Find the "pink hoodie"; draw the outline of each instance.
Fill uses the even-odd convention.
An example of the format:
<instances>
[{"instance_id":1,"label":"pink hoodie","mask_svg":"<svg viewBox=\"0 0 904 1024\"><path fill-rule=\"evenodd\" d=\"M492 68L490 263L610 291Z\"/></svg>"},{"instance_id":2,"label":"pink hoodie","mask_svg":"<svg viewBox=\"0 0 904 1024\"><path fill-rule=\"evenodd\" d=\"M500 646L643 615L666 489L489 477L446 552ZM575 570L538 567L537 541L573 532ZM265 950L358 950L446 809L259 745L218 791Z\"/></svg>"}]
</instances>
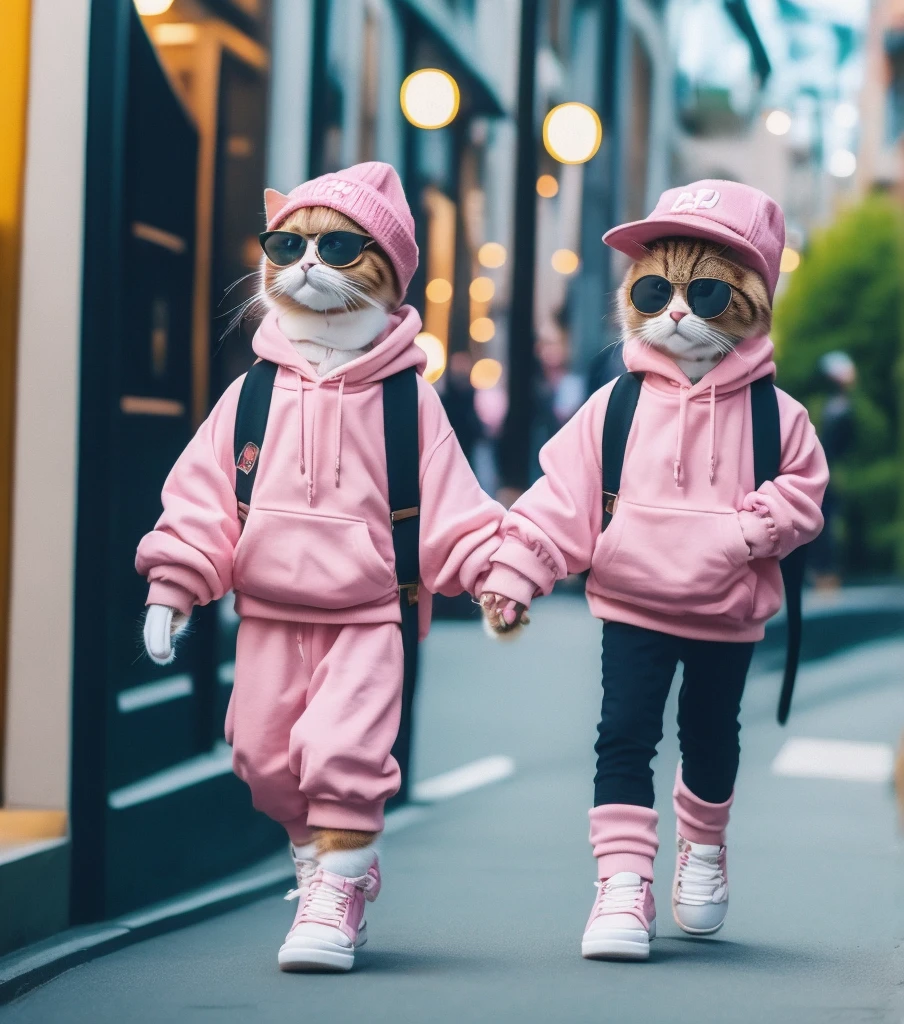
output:
<instances>
[{"instance_id":1,"label":"pink hoodie","mask_svg":"<svg viewBox=\"0 0 904 1024\"><path fill-rule=\"evenodd\" d=\"M264 445L247 522L242 532L236 511L233 430L242 377L229 387L174 466L163 487L163 515L139 545L135 568L151 582L148 603L172 606L185 614L235 589L237 612L243 616L320 623L354 623L400 621L389 515L381 379L412 365L422 372L426 357L413 341L422 324L414 308L406 306L391 316L389 328L367 353L320 378L280 331L275 313L267 315L252 344L256 355L279 364ZM478 595L498 540L504 510L481 490L463 454L433 387L418 377L421 499L420 551L422 583L428 592L455 595L465 590ZM420 601L421 633L429 628L430 600Z\"/></svg>"},{"instance_id":2,"label":"pink hoodie","mask_svg":"<svg viewBox=\"0 0 904 1024\"><path fill-rule=\"evenodd\" d=\"M782 588L778 559L817 536L822 527L821 502L828 478L827 462L804 407L778 390L782 445L781 475L755 491L749 383L775 371L772 342L765 337L747 340L694 386L664 353L631 339L623 352L628 369L646 373L627 447L618 506L607 531L601 532L602 508L601 446L604 417L614 381L598 391L540 453L544 476L514 504L503 525L504 543L491 558L495 564L484 588L528 604L534 595L549 593L558 578L590 569L587 596L593 615L693 639L753 641L763 637L765 622L781 608ZM760 537L769 557L753 558L742 533L741 516Z\"/></svg>"}]
</instances>

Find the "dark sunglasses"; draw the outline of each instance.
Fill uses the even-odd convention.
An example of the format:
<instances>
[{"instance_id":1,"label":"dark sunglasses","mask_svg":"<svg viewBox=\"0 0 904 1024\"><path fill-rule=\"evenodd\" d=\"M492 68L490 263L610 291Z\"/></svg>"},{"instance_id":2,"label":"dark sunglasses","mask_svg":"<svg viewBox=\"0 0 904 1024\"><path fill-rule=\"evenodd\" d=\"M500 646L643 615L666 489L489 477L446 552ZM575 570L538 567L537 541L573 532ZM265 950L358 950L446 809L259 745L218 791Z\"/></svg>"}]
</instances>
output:
<instances>
[{"instance_id":1,"label":"dark sunglasses","mask_svg":"<svg viewBox=\"0 0 904 1024\"><path fill-rule=\"evenodd\" d=\"M351 267L361 260L366 249L375 243L373 238L353 232L338 230L324 233L313 238L316 258L324 265L338 269ZM260 244L267 258L274 264L280 267L287 267L300 260L306 252L309 238L296 232L275 230L265 232L259 235Z\"/></svg>"},{"instance_id":2,"label":"dark sunglasses","mask_svg":"<svg viewBox=\"0 0 904 1024\"><path fill-rule=\"evenodd\" d=\"M724 313L732 302L732 287L722 280L706 278L697 278L686 284L686 294L687 302L692 312L702 319L713 319ZM643 315L652 316L661 313L668 305L672 297L675 284L684 284L684 282L671 282L660 275L651 275L640 278L630 290L630 300L634 308Z\"/></svg>"}]
</instances>

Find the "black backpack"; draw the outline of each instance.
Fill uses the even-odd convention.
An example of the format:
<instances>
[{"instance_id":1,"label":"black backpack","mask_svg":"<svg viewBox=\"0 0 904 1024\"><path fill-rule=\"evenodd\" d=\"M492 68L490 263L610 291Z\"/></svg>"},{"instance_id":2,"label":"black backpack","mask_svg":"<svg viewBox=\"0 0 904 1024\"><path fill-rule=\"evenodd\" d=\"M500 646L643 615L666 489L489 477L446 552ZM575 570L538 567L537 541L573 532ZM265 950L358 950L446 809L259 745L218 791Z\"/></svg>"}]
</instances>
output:
<instances>
[{"instance_id":1,"label":"black backpack","mask_svg":"<svg viewBox=\"0 0 904 1024\"><path fill-rule=\"evenodd\" d=\"M407 794L411 741L411 717L417 669L418 637L419 534L419 426L416 370L412 366L383 380L383 409L390 515L400 602L404 660L402 709L399 733L392 752L402 771L402 787L397 798L404 800ZM277 364L261 360L254 364L245 377L238 402L234 433L236 476L235 487L239 518L243 523L247 516L268 419Z\"/></svg>"},{"instance_id":2,"label":"black backpack","mask_svg":"<svg viewBox=\"0 0 904 1024\"><path fill-rule=\"evenodd\" d=\"M606 529L611 520L620 488L626 446L644 377L644 373L625 373L618 378L611 393L605 416L602 443L603 491L603 509L602 530ZM750 388L754 458L755 488L779 475L781 457L781 441L779 411L775 388L771 377L763 377L751 383ZM802 627L801 601L806 559L806 544L796 549L780 562L786 601L787 627L787 649L783 681L777 715L780 724L785 725L789 714L800 655Z\"/></svg>"}]
</instances>

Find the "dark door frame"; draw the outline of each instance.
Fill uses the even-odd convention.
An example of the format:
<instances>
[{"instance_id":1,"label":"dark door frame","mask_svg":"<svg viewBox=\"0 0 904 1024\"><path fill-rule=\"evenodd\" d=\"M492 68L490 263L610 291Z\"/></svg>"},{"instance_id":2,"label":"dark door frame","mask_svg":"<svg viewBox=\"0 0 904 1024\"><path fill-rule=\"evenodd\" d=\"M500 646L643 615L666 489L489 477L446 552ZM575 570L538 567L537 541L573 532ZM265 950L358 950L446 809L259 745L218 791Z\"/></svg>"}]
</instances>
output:
<instances>
[{"instance_id":1,"label":"dark door frame","mask_svg":"<svg viewBox=\"0 0 904 1024\"><path fill-rule=\"evenodd\" d=\"M92 0L90 25L86 167L79 436L73 658L71 817L72 858L71 917L75 924L103 917L106 853L108 666L101 663L106 656L105 616L97 610L107 608L110 553L105 515L95 512L110 490L115 409L110 399L113 382L119 379L118 346L113 342L122 326L123 271L121 225L123 195L118 185L124 174L126 82L128 78L130 0Z\"/></svg>"}]
</instances>

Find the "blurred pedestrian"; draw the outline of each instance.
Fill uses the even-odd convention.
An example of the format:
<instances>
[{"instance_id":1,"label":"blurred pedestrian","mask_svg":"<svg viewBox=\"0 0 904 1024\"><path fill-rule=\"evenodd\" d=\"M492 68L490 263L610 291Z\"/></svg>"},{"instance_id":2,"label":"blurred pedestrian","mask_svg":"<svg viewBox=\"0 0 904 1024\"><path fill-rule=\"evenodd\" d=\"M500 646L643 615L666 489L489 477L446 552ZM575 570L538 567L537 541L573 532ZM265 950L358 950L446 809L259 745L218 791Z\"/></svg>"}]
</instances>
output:
<instances>
[{"instance_id":1,"label":"blurred pedestrian","mask_svg":"<svg viewBox=\"0 0 904 1024\"><path fill-rule=\"evenodd\" d=\"M476 445L484 435L483 425L477 413L475 403L475 390L471 382L472 358L467 351L458 351L451 354L441 396L443 406L461 447L469 463L473 466Z\"/></svg>"}]
</instances>

